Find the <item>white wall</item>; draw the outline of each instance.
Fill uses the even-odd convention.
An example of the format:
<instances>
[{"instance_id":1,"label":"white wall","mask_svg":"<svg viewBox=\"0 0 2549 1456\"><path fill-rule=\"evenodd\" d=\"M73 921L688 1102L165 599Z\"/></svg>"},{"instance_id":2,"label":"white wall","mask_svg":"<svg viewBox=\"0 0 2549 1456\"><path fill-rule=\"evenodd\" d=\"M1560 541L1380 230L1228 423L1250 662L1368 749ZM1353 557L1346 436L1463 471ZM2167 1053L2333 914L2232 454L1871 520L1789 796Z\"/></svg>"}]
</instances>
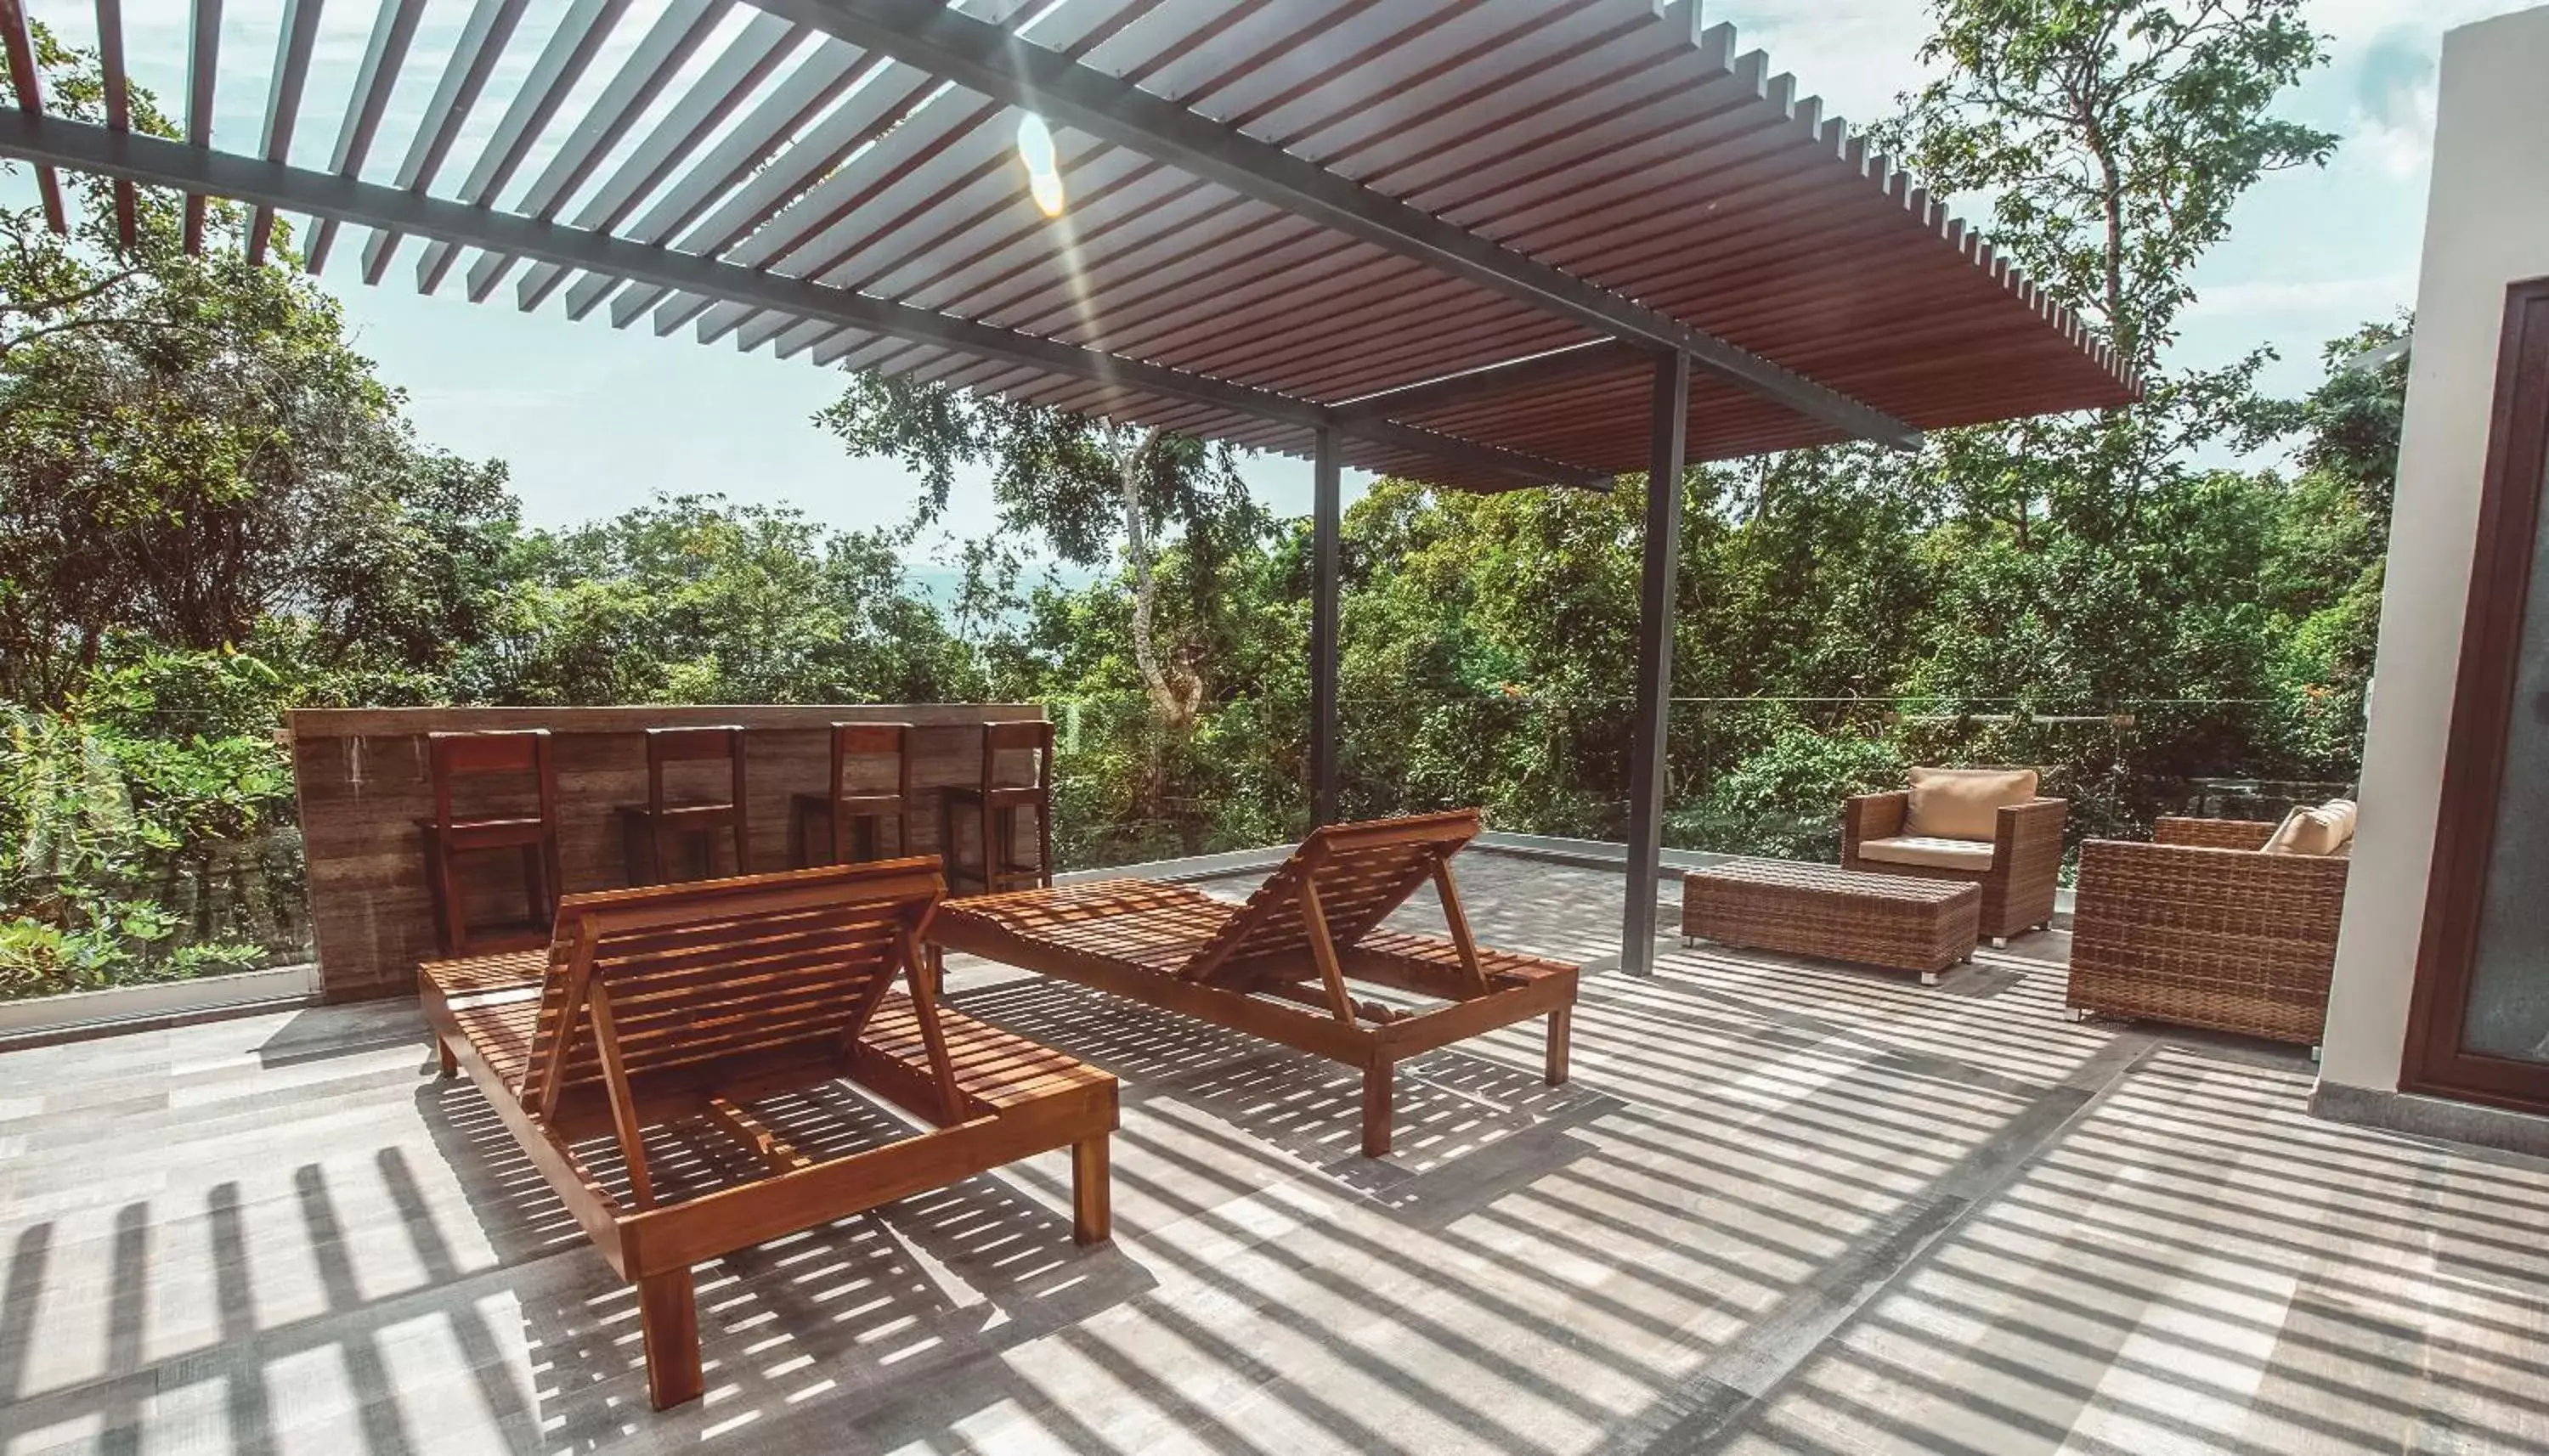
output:
<instances>
[{"instance_id":1,"label":"white wall","mask_svg":"<svg viewBox=\"0 0 2549 1456\"><path fill-rule=\"evenodd\" d=\"M2362 786L2362 807L2323 1046L2323 1079L2387 1092L2398 1086L2410 986L2421 928L2469 577L2507 283L2549 275L2549 8L2539 8L2454 30L2444 38L2436 139L2397 498Z\"/></svg>"}]
</instances>

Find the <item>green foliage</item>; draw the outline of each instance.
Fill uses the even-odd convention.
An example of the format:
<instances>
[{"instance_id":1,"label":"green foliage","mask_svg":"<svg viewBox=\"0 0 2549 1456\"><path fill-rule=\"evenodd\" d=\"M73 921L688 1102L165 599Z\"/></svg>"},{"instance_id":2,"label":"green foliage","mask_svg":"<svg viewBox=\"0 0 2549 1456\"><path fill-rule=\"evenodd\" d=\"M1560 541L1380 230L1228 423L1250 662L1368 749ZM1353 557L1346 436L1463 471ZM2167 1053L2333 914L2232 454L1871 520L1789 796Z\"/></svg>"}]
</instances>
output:
<instances>
[{"instance_id":1,"label":"green foliage","mask_svg":"<svg viewBox=\"0 0 2549 1456\"><path fill-rule=\"evenodd\" d=\"M2333 415L2302 417L2255 391L2265 349L2218 370L2168 370L2163 362L2198 260L2225 235L2235 201L2268 172L2325 162L2336 138L2274 116L2275 100L2324 57L2297 0L1935 0L1925 57L1947 67L1880 136L1935 188L1990 194L1993 241L2102 332L2143 380L2144 399L2128 408L1942 433L1919 463L1961 531L1956 569L1941 577L1958 630L1945 632L1910 679L1916 692L2068 705L2196 698L2254 704L2279 690L2270 645L2281 625L2261 596L2257 569L2291 522L2273 484L2197 467L2194 454L2208 446L2249 450L2298 424L2332 427ZM2259 742L2247 709L2194 715L2163 772L2225 771Z\"/></svg>"},{"instance_id":2,"label":"green foliage","mask_svg":"<svg viewBox=\"0 0 2549 1456\"><path fill-rule=\"evenodd\" d=\"M207 973L300 950L304 917L288 767L273 737L280 709L296 701L414 700L439 682L499 588L483 576L482 537L509 529L514 508L501 466L469 464L418 446L390 392L346 341L337 303L296 269L246 264L243 210L215 202L200 258L180 248L178 197L141 191L133 245L123 244L108 183L64 174L70 236L54 236L38 208L0 211L0 699L10 703L0 755L0 997ZM38 28L34 45L49 95L66 115L97 121L102 91L95 60ZM133 94L136 129L174 135L150 96Z\"/></svg>"},{"instance_id":3,"label":"green foliage","mask_svg":"<svg viewBox=\"0 0 2549 1456\"><path fill-rule=\"evenodd\" d=\"M1898 744L1857 734L1825 732L1802 723L1778 729L1767 745L1716 777L1689 808L1673 816L1672 834L1683 841L1731 853L1832 862L1840 859L1839 805L1851 794L1901 786L1907 763Z\"/></svg>"},{"instance_id":4,"label":"green foliage","mask_svg":"<svg viewBox=\"0 0 2549 1456\"><path fill-rule=\"evenodd\" d=\"M1116 785L1119 820L1146 835L1170 832L1187 854L1243 823L1260 823L1265 806L1242 810L1229 822L1192 807L1199 787L1225 766L1206 756L1234 726L1215 722L1235 684L1255 682L1257 629L1268 623L1265 571L1274 522L1247 495L1230 448L892 378L854 376L841 398L815 417L854 454L896 457L923 486L905 540L938 520L957 469L976 465L989 471L1001 536L967 545L965 586L956 609L960 628L976 636L993 683L1135 694L1149 701L1151 724L1123 723L1139 749ZM1118 613L1114 584L1084 601L1051 588L1019 592L1027 539L1061 562L1084 568L1123 563L1127 591Z\"/></svg>"},{"instance_id":5,"label":"green foliage","mask_svg":"<svg viewBox=\"0 0 2549 1456\"><path fill-rule=\"evenodd\" d=\"M2235 202L2267 172L2326 162L2337 136L2271 115L2273 102L2325 59L2322 38L2304 20L2302 0L1932 0L1933 31L1921 57L1945 73L1906 101L1904 115L1879 137L1935 190L1992 196L1992 243L2098 324L2136 367L2156 360L2179 311L2194 298L2191 270L2204 253L2226 236Z\"/></svg>"},{"instance_id":6,"label":"green foliage","mask_svg":"<svg viewBox=\"0 0 2549 1456\"><path fill-rule=\"evenodd\" d=\"M289 771L270 736L154 734L124 722L137 682L145 677L216 682L239 670L232 662L186 662L154 654L101 682L102 714L12 712L0 743L0 999L210 973L261 962L271 942L294 943L300 921L297 859L270 839L292 808Z\"/></svg>"},{"instance_id":7,"label":"green foliage","mask_svg":"<svg viewBox=\"0 0 2549 1456\"><path fill-rule=\"evenodd\" d=\"M497 582L477 635L466 638L450 673L455 695L495 703L907 701L966 697L977 682L972 666L932 609L906 591L901 564L883 537L870 533L823 533L795 510L731 503L711 495L665 498L613 519L562 533L514 533L489 571Z\"/></svg>"}]
</instances>

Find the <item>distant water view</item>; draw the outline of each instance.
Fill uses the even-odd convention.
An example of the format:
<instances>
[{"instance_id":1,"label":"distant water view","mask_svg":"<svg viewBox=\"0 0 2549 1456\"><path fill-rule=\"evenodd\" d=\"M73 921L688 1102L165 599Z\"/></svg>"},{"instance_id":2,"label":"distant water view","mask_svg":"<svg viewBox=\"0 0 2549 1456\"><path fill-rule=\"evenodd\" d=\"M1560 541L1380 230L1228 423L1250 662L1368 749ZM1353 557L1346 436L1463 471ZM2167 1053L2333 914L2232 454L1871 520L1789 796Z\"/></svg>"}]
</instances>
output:
<instances>
[{"instance_id":1,"label":"distant water view","mask_svg":"<svg viewBox=\"0 0 2549 1456\"><path fill-rule=\"evenodd\" d=\"M951 607L962 586L964 574L962 568L929 562L906 563L906 578L911 587L943 612ZM1053 576L1065 590L1078 591L1099 580L1101 572L1062 564L1052 566ZM1039 567L1022 574L1019 586L1022 593L1030 592L1046 580L1045 568Z\"/></svg>"}]
</instances>

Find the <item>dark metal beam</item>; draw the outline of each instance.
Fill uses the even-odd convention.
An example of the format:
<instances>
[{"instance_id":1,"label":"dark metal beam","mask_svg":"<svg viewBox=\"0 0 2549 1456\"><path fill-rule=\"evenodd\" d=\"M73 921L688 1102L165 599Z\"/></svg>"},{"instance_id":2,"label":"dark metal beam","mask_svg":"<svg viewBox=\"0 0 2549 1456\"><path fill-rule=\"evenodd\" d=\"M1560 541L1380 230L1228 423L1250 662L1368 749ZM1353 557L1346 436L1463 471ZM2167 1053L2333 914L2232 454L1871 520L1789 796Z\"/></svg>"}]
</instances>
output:
<instances>
[{"instance_id":1,"label":"dark metal beam","mask_svg":"<svg viewBox=\"0 0 2549 1456\"><path fill-rule=\"evenodd\" d=\"M752 4L946 79L964 88L1148 155L1354 238L1390 250L1607 335L1683 353L1702 369L1858 437L1912 449L1921 433L1902 421L1719 338L1360 184L1088 65L1020 38L1013 30L951 10L943 0L749 0Z\"/></svg>"},{"instance_id":2,"label":"dark metal beam","mask_svg":"<svg viewBox=\"0 0 2549 1456\"><path fill-rule=\"evenodd\" d=\"M0 155L307 214L323 222L385 228L770 310L948 348L968 355L1119 386L1128 392L1198 404L1310 430L1341 429L1328 409L1315 403L761 271L321 171L201 148L168 139L0 110ZM1611 476L1404 425L1369 421L1342 431L1357 438L1426 455L1444 464L1497 473L1519 484L1608 485Z\"/></svg>"},{"instance_id":3,"label":"dark metal beam","mask_svg":"<svg viewBox=\"0 0 2549 1456\"><path fill-rule=\"evenodd\" d=\"M1607 339L1498 364L1441 379L1355 399L1333 407L1340 420L1402 419L1439 409L1488 401L1594 374L1647 366L1653 356L1653 350Z\"/></svg>"},{"instance_id":4,"label":"dark metal beam","mask_svg":"<svg viewBox=\"0 0 2549 1456\"><path fill-rule=\"evenodd\" d=\"M1335 432L1324 429L1317 434L1314 456L1314 494L1309 676L1311 711L1310 775L1313 827L1338 821L1340 725L1339 716L1341 572L1341 461Z\"/></svg>"},{"instance_id":5,"label":"dark metal beam","mask_svg":"<svg viewBox=\"0 0 2549 1456\"><path fill-rule=\"evenodd\" d=\"M1668 781L1666 757L1684 466L1691 380L1690 361L1676 354L1656 359L1652 402L1651 446L1642 576L1627 853L1628 877L1623 928L1622 970L1639 976L1652 972L1664 796Z\"/></svg>"}]
</instances>

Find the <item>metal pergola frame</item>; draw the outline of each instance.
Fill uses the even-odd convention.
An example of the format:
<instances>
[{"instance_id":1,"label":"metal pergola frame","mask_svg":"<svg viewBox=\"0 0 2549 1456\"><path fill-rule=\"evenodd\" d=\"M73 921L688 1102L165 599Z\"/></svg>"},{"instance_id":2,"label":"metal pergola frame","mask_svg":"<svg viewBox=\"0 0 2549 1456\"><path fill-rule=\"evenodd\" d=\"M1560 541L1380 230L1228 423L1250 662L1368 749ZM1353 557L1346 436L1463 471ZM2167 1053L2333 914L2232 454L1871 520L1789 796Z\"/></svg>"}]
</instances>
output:
<instances>
[{"instance_id":1,"label":"metal pergola frame","mask_svg":"<svg viewBox=\"0 0 2549 1456\"><path fill-rule=\"evenodd\" d=\"M306 266L323 268L341 227L367 228L359 275L380 283L406 235L423 239L418 286L431 293L470 249L465 296L483 302L518 265L524 310L564 289L568 315L679 328L855 368L910 367L913 376L1313 456L1310 794L1317 823L1335 819L1339 792L1338 667L1342 472L1353 450L1455 474L1466 488L1607 487L1615 469L1524 443L1573 435L1470 425L1541 394L1645 392L1647 495L1622 966L1645 973L1653 959L1678 545L1696 387L1765 421L1737 438L1919 445L1922 429L1898 412L1703 327L1706 267L1652 300L1397 195L1194 102L1085 58L1157 18L1143 5L1087 21L1059 48L1020 34L1021 0L971 0L988 18L933 0L761 0L669 115L641 134L640 122L703 52L724 12L716 0L672 0L510 209L500 208L629 0L573 0L457 186L432 194L529 1L476 0L390 183L363 179L394 86L405 69L428 0L372 0L375 22L326 169L292 165L323 0L285 0L259 141L253 154L216 150L209 128L220 59L222 0L193 0L182 140L132 132L118 0L95 0L106 103L103 127L46 115L23 0L0 0L17 109L0 112L0 155L34 164L49 224L66 228L57 168L113 177L121 238L132 245L137 184L182 193L184 245L199 251L213 195L251 206L246 256L262 262L279 213L311 217ZM942 197L987 185L948 158L983 150L966 123L1007 106L1091 138L1085 164L1204 202L1195 249L1236 248L1251 205L1308 226L1349 280L1369 280L1373 311L1399 306L1411 277L1462 311L1447 329L1474 361L1334 396L1274 382L1301 374L1301 347L1280 330L1219 351L1252 365L1224 373L869 292L853 278L861 207L881 207L901 181L945 160ZM1519 76L1608 55L1615 89L1656 70L1636 49L1649 44L1718 101L1703 109L1650 83L1610 114L1639 121L1619 154L1654 154L1658 136L1718 149L1676 187L1723 193L1681 226L1775 237L1786 216L1847 214L1834 246L1885 249L1904 275L1985 279L1952 320L1983 313L2004 336L2092 366L2053 394L1996 395L1962 378L1902 396L1944 422L2128 399L2134 386L2110 353L1885 162L1753 55L1734 56L1731 29L1700 27L1692 0L1496 0L1444 14L1468 25L1502 24L1506 56L1476 46L1438 65L1509 63ZM1612 179L1504 168L1537 182L1512 202L1526 215L1609 207L1640 269L1673 256L1635 239L1668 215ZM1920 365L1882 330L1856 326L1804 353L1833 360L1841 346ZM1463 146L1548 124L1482 109ZM1303 24L1375 26L1363 9L1298 0ZM946 85L991 110L919 114ZM1214 300L1207 288L1181 336L1208 337ZM1437 44L1416 25L1392 39L1411 55ZM873 179L854 165L883 148L898 159ZM1846 272L1799 290L1818 296L1854 285ZM1582 33L1569 46L1531 39L1570 25ZM1246 54L1224 69L1237 77L1268 61ZM810 37L817 51L774 81Z\"/></svg>"},{"instance_id":2,"label":"metal pergola frame","mask_svg":"<svg viewBox=\"0 0 2549 1456\"><path fill-rule=\"evenodd\" d=\"M1333 229L1499 291L1605 335L1684 354L1696 363L1848 433L1903 448L1918 448L1919 430L1678 320L1570 277L1408 205L1380 196L1325 169L1057 53L1017 42L1006 30L949 9L939 0L753 0L761 7L969 88L1125 145Z\"/></svg>"},{"instance_id":3,"label":"metal pergola frame","mask_svg":"<svg viewBox=\"0 0 2549 1456\"><path fill-rule=\"evenodd\" d=\"M1342 419L1334 410L1220 381L820 287L790 278L432 198L423 193L205 149L136 133L121 133L0 110L0 155L185 191L190 197L221 195L267 210L305 213L329 223L351 224L600 273L805 318L822 318L892 337L943 343L979 358L1014 362L1174 399L1194 400L1271 420L1406 447L1505 475L1516 488L1554 484L1608 489L1609 474L1539 460L1372 417Z\"/></svg>"}]
</instances>

